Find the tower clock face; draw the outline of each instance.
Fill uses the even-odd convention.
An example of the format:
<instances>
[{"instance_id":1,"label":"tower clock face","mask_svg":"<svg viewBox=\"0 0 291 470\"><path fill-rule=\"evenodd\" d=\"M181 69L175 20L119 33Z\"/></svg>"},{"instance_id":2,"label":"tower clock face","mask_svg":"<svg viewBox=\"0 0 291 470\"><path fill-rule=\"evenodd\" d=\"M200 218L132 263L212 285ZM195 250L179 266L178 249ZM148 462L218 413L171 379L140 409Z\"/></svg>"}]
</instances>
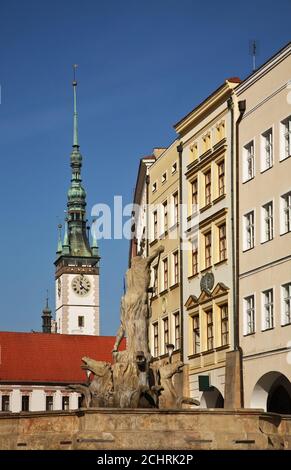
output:
<instances>
[{"instance_id":1,"label":"tower clock face","mask_svg":"<svg viewBox=\"0 0 291 470\"><path fill-rule=\"evenodd\" d=\"M88 294L90 292L91 286L89 279L86 276L80 275L76 276L75 276L72 281L72 288L75 293L80 296L84 296Z\"/></svg>"}]
</instances>

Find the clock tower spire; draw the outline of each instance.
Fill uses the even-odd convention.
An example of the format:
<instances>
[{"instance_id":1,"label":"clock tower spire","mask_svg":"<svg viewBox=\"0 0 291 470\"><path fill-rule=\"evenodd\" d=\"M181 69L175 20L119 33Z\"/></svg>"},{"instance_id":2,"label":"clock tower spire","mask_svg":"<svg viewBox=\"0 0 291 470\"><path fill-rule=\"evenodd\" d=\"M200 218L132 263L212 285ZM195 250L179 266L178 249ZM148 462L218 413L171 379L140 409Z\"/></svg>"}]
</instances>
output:
<instances>
[{"instance_id":1,"label":"clock tower spire","mask_svg":"<svg viewBox=\"0 0 291 470\"><path fill-rule=\"evenodd\" d=\"M81 173L82 163L82 156L80 152L78 134L77 89L76 71L77 65L74 65L73 94L73 146L70 158L71 174L71 183L67 196L67 206L64 238L61 249L58 243L57 258L55 262L56 270L56 310L57 332L69 334L86 334L99 335L99 255L95 248L95 239L90 247L89 235L86 229L86 192L82 185Z\"/></svg>"}]
</instances>

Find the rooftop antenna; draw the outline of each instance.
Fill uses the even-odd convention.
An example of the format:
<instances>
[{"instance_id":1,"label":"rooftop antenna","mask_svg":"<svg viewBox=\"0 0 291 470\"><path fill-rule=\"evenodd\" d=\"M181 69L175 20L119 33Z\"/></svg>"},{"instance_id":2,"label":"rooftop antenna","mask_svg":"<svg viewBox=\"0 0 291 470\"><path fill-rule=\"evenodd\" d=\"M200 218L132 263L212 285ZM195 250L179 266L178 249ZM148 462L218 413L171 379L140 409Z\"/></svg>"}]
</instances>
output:
<instances>
[{"instance_id":1,"label":"rooftop antenna","mask_svg":"<svg viewBox=\"0 0 291 470\"><path fill-rule=\"evenodd\" d=\"M258 53L258 41L256 40L251 40L249 44L249 52L252 57L252 71L255 72L256 68L256 61Z\"/></svg>"}]
</instances>

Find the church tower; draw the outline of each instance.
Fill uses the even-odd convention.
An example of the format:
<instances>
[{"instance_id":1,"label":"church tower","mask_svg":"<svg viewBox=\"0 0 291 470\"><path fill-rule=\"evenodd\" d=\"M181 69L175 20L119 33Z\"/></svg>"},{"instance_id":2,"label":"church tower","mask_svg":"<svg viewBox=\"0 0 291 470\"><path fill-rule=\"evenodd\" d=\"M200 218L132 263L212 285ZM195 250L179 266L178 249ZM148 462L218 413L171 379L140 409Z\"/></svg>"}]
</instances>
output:
<instances>
[{"instance_id":1,"label":"church tower","mask_svg":"<svg viewBox=\"0 0 291 470\"><path fill-rule=\"evenodd\" d=\"M77 82L74 75L73 87L74 107L73 130L73 147L70 160L72 174L71 179L71 185L68 191L67 202L67 215L65 223L65 234L62 242L61 228L59 224L59 237L57 253L55 281L56 297L56 327L57 333L66 334L76 334L99 335L99 258L97 240L93 238L90 246L89 235L89 229L86 225L86 193L83 187L81 178L82 156L79 149L78 132L77 99L76 94Z\"/></svg>"}]
</instances>

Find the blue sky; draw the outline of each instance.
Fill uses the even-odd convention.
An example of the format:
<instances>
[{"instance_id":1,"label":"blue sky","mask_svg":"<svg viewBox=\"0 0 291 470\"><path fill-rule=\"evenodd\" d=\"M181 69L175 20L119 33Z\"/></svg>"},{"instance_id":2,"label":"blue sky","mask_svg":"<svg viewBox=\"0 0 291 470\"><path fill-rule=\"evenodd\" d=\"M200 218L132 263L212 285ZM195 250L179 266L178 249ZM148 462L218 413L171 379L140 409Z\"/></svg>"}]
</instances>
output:
<instances>
[{"instance_id":1,"label":"blue sky","mask_svg":"<svg viewBox=\"0 0 291 470\"><path fill-rule=\"evenodd\" d=\"M172 126L227 78L233 76L245 77L251 70L251 58L249 54L249 40L258 40L258 65L262 63L290 40L291 1L249 0L240 3L227 0L223 2L184 0L109 0L17 1L11 0L1 3L0 24L0 68L1 102L0 108L1 214L0 244L2 252L0 273L0 330L31 331L41 328L40 317L48 287L51 306L54 307L54 265L58 218L63 218L70 178L69 158L72 142L72 63L78 63L78 85L79 137L84 160L83 182L87 192L88 213L94 204L100 202L112 205L114 195L122 195L126 204L132 199L139 158L150 153L155 146L167 146L176 137ZM100 241L101 261L101 334L115 334L119 321L119 304L123 286L123 275L127 265L128 243L125 239Z\"/></svg>"}]
</instances>

